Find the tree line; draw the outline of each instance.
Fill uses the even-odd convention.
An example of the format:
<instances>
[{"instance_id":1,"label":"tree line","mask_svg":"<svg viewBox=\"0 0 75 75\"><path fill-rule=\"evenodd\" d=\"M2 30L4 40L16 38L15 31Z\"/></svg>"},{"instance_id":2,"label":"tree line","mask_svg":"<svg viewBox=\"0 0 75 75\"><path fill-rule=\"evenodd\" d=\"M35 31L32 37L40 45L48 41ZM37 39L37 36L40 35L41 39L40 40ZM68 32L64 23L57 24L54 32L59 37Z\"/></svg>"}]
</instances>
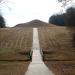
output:
<instances>
[{"instance_id":1,"label":"tree line","mask_svg":"<svg viewBox=\"0 0 75 75\"><path fill-rule=\"evenodd\" d=\"M75 8L73 7L71 7L67 9L66 12L67 13L53 15L49 18L49 23L61 26L75 26Z\"/></svg>"}]
</instances>

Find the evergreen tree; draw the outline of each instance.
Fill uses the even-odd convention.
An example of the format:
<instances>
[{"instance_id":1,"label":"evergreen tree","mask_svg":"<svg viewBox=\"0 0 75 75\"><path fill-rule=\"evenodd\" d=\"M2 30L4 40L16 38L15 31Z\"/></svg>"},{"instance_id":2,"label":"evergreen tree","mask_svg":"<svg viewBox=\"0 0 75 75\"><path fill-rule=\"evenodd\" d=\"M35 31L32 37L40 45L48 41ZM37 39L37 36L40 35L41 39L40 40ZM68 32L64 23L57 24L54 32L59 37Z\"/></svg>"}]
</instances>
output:
<instances>
[{"instance_id":1,"label":"evergreen tree","mask_svg":"<svg viewBox=\"0 0 75 75\"><path fill-rule=\"evenodd\" d=\"M0 15L0 28L5 28L5 21L2 15Z\"/></svg>"}]
</instances>

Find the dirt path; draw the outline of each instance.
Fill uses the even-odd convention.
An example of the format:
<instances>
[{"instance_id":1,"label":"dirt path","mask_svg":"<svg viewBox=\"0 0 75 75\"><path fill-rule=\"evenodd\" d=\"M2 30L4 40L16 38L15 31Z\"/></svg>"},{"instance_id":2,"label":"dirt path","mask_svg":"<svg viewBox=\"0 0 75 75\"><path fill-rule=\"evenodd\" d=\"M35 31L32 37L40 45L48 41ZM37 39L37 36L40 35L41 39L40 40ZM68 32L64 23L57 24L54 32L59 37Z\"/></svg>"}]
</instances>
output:
<instances>
[{"instance_id":1,"label":"dirt path","mask_svg":"<svg viewBox=\"0 0 75 75\"><path fill-rule=\"evenodd\" d=\"M40 52L39 40L38 35L38 30L39 29L35 28L33 30L33 51L32 62L31 62L25 75L55 75L52 73L53 72L49 70L42 60Z\"/></svg>"}]
</instances>

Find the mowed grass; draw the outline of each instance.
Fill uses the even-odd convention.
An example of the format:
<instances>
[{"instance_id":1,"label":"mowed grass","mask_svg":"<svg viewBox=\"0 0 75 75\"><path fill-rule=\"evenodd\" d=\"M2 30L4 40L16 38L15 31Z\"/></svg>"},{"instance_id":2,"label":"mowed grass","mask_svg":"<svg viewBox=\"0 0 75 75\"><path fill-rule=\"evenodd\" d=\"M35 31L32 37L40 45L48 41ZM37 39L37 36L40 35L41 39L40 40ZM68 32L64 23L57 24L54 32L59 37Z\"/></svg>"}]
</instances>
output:
<instances>
[{"instance_id":1,"label":"mowed grass","mask_svg":"<svg viewBox=\"0 0 75 75\"><path fill-rule=\"evenodd\" d=\"M6 61L7 62L3 61L5 62L1 61L0 62L0 75L24 75L26 72L28 68L29 62L21 62L23 61L19 62L19 61L14 62L10 62Z\"/></svg>"},{"instance_id":2,"label":"mowed grass","mask_svg":"<svg viewBox=\"0 0 75 75\"><path fill-rule=\"evenodd\" d=\"M75 61L45 61L46 66L56 75L75 75Z\"/></svg>"},{"instance_id":3,"label":"mowed grass","mask_svg":"<svg viewBox=\"0 0 75 75\"><path fill-rule=\"evenodd\" d=\"M40 42L39 40L40 44L41 50L43 54L42 55L44 62L51 71L52 69L52 72L56 75L75 75L75 48L73 46L73 40L72 42L73 38L73 35L72 37L73 32L71 31L66 27L60 27L57 26L53 27L43 27L38 29L39 31L39 38Z\"/></svg>"},{"instance_id":4,"label":"mowed grass","mask_svg":"<svg viewBox=\"0 0 75 75\"><path fill-rule=\"evenodd\" d=\"M20 28L16 27L18 28L8 28L0 29L0 75L24 75L26 72L28 68L30 62L31 57L30 59L30 54L32 46L32 39L33 33L32 32L32 28ZM27 61L28 59L29 61Z\"/></svg>"},{"instance_id":5,"label":"mowed grass","mask_svg":"<svg viewBox=\"0 0 75 75\"><path fill-rule=\"evenodd\" d=\"M32 46L32 39L33 33L32 32L32 28L3 28L5 29L0 29L0 60L26 60L30 58L27 54L28 53L30 53Z\"/></svg>"},{"instance_id":6,"label":"mowed grass","mask_svg":"<svg viewBox=\"0 0 75 75\"><path fill-rule=\"evenodd\" d=\"M44 28L39 28L39 33L40 45L42 52L43 50L44 57L45 59L50 60L75 60L75 50L74 52L75 48L73 48L72 41L72 32L67 29L69 28L65 27L42 27Z\"/></svg>"}]
</instances>

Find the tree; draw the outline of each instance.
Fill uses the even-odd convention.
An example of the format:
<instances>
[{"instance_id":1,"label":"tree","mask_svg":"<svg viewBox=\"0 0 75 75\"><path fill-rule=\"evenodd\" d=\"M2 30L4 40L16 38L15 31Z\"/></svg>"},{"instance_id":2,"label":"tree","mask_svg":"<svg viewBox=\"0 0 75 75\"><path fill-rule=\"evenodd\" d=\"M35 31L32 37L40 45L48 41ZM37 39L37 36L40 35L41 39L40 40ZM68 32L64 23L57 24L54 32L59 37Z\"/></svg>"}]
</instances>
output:
<instances>
[{"instance_id":1,"label":"tree","mask_svg":"<svg viewBox=\"0 0 75 75\"><path fill-rule=\"evenodd\" d=\"M49 19L49 23L56 24L54 25L67 26L71 26L69 27L73 26L71 27L75 26L75 8L73 7L68 8L66 11L67 12L60 15L52 15Z\"/></svg>"},{"instance_id":2,"label":"tree","mask_svg":"<svg viewBox=\"0 0 75 75\"><path fill-rule=\"evenodd\" d=\"M71 7L66 10L66 14L65 19L66 17L66 23L67 29L71 31L72 33L73 31L72 36L72 46L75 47L75 8L73 7Z\"/></svg>"},{"instance_id":3,"label":"tree","mask_svg":"<svg viewBox=\"0 0 75 75\"><path fill-rule=\"evenodd\" d=\"M55 22L56 18L55 14L54 16L53 14L49 19L49 23L53 24L57 24Z\"/></svg>"},{"instance_id":4,"label":"tree","mask_svg":"<svg viewBox=\"0 0 75 75\"><path fill-rule=\"evenodd\" d=\"M58 0L58 2L62 4L62 7L64 7L68 5L68 3L72 2L74 0Z\"/></svg>"},{"instance_id":5,"label":"tree","mask_svg":"<svg viewBox=\"0 0 75 75\"><path fill-rule=\"evenodd\" d=\"M2 5L3 5L7 8L9 8L7 9L11 11L13 9L9 6L8 2L9 3L13 5L14 5L14 3L8 0L0 0L0 11L2 9Z\"/></svg>"},{"instance_id":6,"label":"tree","mask_svg":"<svg viewBox=\"0 0 75 75\"><path fill-rule=\"evenodd\" d=\"M66 8L72 6L74 6L74 4L73 0L57 0L60 5L61 9L60 12L63 13Z\"/></svg>"},{"instance_id":7,"label":"tree","mask_svg":"<svg viewBox=\"0 0 75 75\"><path fill-rule=\"evenodd\" d=\"M2 15L0 15L0 28L5 28L5 21Z\"/></svg>"},{"instance_id":8,"label":"tree","mask_svg":"<svg viewBox=\"0 0 75 75\"><path fill-rule=\"evenodd\" d=\"M73 7L71 7L67 9L66 12L66 18L67 26L75 26L75 8Z\"/></svg>"},{"instance_id":9,"label":"tree","mask_svg":"<svg viewBox=\"0 0 75 75\"><path fill-rule=\"evenodd\" d=\"M2 11L4 10L7 9L8 11L12 12L12 8L14 7L12 7L14 4L14 2L10 0L0 0L0 28L4 28L5 26L5 21L3 16L1 15L4 15ZM5 8L5 9L4 9L4 8Z\"/></svg>"},{"instance_id":10,"label":"tree","mask_svg":"<svg viewBox=\"0 0 75 75\"><path fill-rule=\"evenodd\" d=\"M64 26L64 15L63 14L61 15L52 15L49 19L49 23L61 26Z\"/></svg>"}]
</instances>

